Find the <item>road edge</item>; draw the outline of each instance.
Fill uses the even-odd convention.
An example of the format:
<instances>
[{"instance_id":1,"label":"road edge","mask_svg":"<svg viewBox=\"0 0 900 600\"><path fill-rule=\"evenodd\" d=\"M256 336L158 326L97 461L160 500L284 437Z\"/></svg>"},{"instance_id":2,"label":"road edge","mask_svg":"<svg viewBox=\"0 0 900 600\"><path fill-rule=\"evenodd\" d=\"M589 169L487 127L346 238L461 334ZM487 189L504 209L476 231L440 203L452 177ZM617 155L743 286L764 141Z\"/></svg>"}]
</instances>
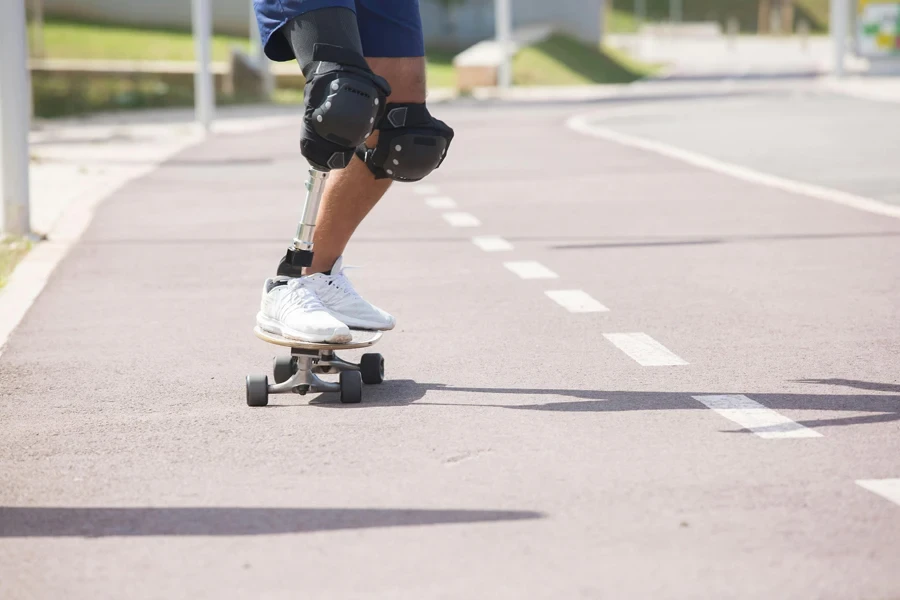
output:
<instances>
[{"instance_id":1,"label":"road edge","mask_svg":"<svg viewBox=\"0 0 900 600\"><path fill-rule=\"evenodd\" d=\"M609 128L591 123L590 115L582 114L570 118L565 122L568 128L579 133L638 149L651 152L695 166L748 182L777 189L791 193L826 201L867 212L900 219L900 207L854 194L769 174L663 143L617 132Z\"/></svg>"},{"instance_id":2,"label":"road edge","mask_svg":"<svg viewBox=\"0 0 900 600\"><path fill-rule=\"evenodd\" d=\"M46 286L56 268L80 239L92 221L97 207L105 200L129 183L152 172L177 153L202 140L198 132L193 132L169 148L144 168L128 176L87 191L72 201L62 212L45 240L36 244L14 269L6 285L0 293L0 357L4 353L7 341Z\"/></svg>"}]
</instances>

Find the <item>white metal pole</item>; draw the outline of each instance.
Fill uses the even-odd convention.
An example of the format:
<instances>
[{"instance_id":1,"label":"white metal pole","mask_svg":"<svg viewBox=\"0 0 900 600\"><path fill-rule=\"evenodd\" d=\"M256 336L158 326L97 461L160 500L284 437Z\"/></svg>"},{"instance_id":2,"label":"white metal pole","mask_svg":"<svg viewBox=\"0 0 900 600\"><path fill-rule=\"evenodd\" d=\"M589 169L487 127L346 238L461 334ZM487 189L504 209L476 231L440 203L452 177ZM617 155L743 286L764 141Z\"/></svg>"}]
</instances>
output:
<instances>
[{"instance_id":1,"label":"white metal pole","mask_svg":"<svg viewBox=\"0 0 900 600\"><path fill-rule=\"evenodd\" d=\"M3 219L0 229L16 235L30 235L29 188L29 146L28 137L30 126L30 78L28 67L25 2L21 0L0 0L0 184L0 203Z\"/></svg>"},{"instance_id":2,"label":"white metal pole","mask_svg":"<svg viewBox=\"0 0 900 600\"><path fill-rule=\"evenodd\" d=\"M834 64L833 73L835 77L840 78L844 76L844 61L849 23L849 6L846 0L831 0L831 13L830 17L831 29L831 37L833 46L834 58Z\"/></svg>"},{"instance_id":3,"label":"white metal pole","mask_svg":"<svg viewBox=\"0 0 900 600\"><path fill-rule=\"evenodd\" d=\"M511 41L512 23L511 0L495 0L495 34L496 40L501 50L502 58L498 73L498 85L503 88L509 88L512 84L512 56Z\"/></svg>"},{"instance_id":4,"label":"white metal pole","mask_svg":"<svg viewBox=\"0 0 900 600\"><path fill-rule=\"evenodd\" d=\"M213 120L215 104L213 75L211 71L211 52L212 20L210 0L192 0L192 22L195 47L196 68L194 80L195 106L195 117L198 123L202 125L204 129L209 130Z\"/></svg>"}]
</instances>

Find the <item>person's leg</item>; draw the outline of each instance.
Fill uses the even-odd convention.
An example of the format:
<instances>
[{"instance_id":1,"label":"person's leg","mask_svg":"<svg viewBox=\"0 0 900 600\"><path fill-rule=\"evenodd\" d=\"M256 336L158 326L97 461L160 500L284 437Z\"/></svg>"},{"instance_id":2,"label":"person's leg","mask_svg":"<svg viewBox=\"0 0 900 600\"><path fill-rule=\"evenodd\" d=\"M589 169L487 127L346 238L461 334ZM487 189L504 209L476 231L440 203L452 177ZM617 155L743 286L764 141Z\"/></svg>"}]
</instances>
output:
<instances>
[{"instance_id":1,"label":"person's leg","mask_svg":"<svg viewBox=\"0 0 900 600\"><path fill-rule=\"evenodd\" d=\"M378 179L361 160L354 159L347 168L330 173L320 206L314 237L314 255L311 267L307 270L309 274L329 271L344 251L351 237L359 225L390 187L392 179ZM367 62L374 72L387 80L392 90L389 103L425 103L425 57L366 57ZM378 130L366 142L367 147L374 148L378 138Z\"/></svg>"},{"instance_id":2,"label":"person's leg","mask_svg":"<svg viewBox=\"0 0 900 600\"><path fill-rule=\"evenodd\" d=\"M288 51L296 58L306 77L304 116L300 143L302 155L316 168L323 170L340 169L352 161L359 146L364 142L383 113L390 90L387 82L372 73L363 56L352 0L265 0L257 0L255 4L261 28L268 23L270 29L265 48L269 57L284 57ZM319 295L319 282L301 275L303 266L309 264L310 251L291 245L279 264L276 275L264 283L260 310L257 315L257 326L265 331L288 338L312 342L345 342L352 338L348 325L334 315L332 310L324 305Z\"/></svg>"},{"instance_id":3,"label":"person's leg","mask_svg":"<svg viewBox=\"0 0 900 600\"><path fill-rule=\"evenodd\" d=\"M309 314L319 310L317 302L336 320L352 328L387 330L394 327L393 317L360 297L342 271L340 256L357 227L394 181L419 181L440 165L454 135L451 129L431 116L425 107L425 84L424 51L417 0L336 0L340 2L354 1L357 29L349 18L346 7L312 10L287 21L282 30L282 39L289 44L307 78L304 127L300 151L314 168L330 172L317 215L311 265L309 251L291 246L279 265L278 277L265 284L263 316L275 314L267 326L280 326L286 314L291 330L301 331ZM283 0L291 4L310 5L334 0ZM349 30L358 32L361 52ZM270 42L270 57L279 48ZM281 286L297 292L286 296ZM301 274L299 267L309 265Z\"/></svg>"}]
</instances>

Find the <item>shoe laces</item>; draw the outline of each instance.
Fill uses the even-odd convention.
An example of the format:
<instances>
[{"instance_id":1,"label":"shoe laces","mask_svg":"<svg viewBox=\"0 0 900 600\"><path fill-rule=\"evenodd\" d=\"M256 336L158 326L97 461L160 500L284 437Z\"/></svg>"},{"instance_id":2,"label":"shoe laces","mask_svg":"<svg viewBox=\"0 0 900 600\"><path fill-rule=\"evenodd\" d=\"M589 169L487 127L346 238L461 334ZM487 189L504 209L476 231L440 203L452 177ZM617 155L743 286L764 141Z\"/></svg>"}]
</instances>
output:
<instances>
[{"instance_id":1,"label":"shoe laces","mask_svg":"<svg viewBox=\"0 0 900 600\"><path fill-rule=\"evenodd\" d=\"M331 295L338 294L348 299L355 300L363 300L343 271L328 278L327 284L322 288Z\"/></svg>"},{"instance_id":2,"label":"shoe laces","mask_svg":"<svg viewBox=\"0 0 900 600\"><path fill-rule=\"evenodd\" d=\"M302 277L289 280L287 284L288 290L288 303L292 310L299 309L308 312L320 310L324 310L324 306L321 300L315 292L307 286Z\"/></svg>"}]
</instances>

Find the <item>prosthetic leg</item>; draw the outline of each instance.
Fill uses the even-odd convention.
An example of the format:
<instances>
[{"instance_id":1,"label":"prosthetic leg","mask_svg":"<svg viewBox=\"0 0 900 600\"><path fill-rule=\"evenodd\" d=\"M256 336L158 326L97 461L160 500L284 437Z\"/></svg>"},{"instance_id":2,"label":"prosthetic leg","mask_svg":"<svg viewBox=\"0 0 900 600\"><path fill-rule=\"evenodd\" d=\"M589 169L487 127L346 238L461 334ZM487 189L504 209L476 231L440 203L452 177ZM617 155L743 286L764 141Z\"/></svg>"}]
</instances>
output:
<instances>
[{"instance_id":1,"label":"prosthetic leg","mask_svg":"<svg viewBox=\"0 0 900 600\"><path fill-rule=\"evenodd\" d=\"M360 403L362 398L362 384L378 384L384 381L384 359L379 353L365 353L359 363L348 362L335 355L336 350L365 348L377 342L383 336L381 331L352 331L352 340L341 344L309 343L291 340L266 332L257 327L254 332L260 339L273 344L291 348L289 357L275 357L273 372L274 384L270 384L268 376L250 375L246 378L247 404L254 407L267 406L269 394L294 393L302 395L311 392L339 392L341 403ZM292 244L282 262L282 269L286 264L292 269L299 269L301 264L307 267L313 255L313 238L317 215L328 172L311 167L306 185L307 193L301 218ZM326 381L320 378L321 374L338 374L338 382Z\"/></svg>"}]
</instances>

